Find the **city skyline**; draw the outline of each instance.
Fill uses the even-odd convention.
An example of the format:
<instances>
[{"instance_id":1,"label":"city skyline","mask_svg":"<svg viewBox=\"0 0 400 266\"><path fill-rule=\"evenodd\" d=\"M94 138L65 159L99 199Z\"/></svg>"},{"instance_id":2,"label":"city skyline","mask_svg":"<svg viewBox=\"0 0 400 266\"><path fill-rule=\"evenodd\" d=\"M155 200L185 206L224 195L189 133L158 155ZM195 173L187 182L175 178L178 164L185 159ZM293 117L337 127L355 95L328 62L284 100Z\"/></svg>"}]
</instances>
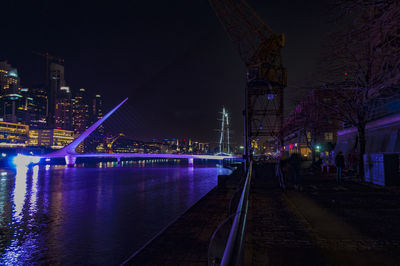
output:
<instances>
[{"instance_id":1,"label":"city skyline","mask_svg":"<svg viewBox=\"0 0 400 266\"><path fill-rule=\"evenodd\" d=\"M43 61L48 60L46 64L45 75L42 83L32 88L21 87L21 83L22 77L18 75L18 69L7 61L0 61L0 75L1 81L0 85L1 93L0 97L2 106L0 106L1 113L0 117L4 122L21 123L30 126L30 129L35 131L35 140L29 142L40 146L42 142L37 140L38 133L45 129L55 129L72 130L74 136L78 136L84 131L93 123L102 118L103 114L103 100L101 94L89 95L85 88L74 89L70 87L64 77L64 68L63 64L64 60L47 53L35 53L43 56ZM99 138L104 140L120 135L130 141L139 142L167 142L170 140L180 141L176 136L164 136L156 138L149 137L141 140L136 138L127 132L117 132L113 122L105 129L103 124L96 132L97 143ZM181 138L181 142L191 141L191 136L185 136ZM185 152L190 152L183 145L181 150ZM119 115L119 119L129 113ZM174 145L179 147L179 143ZM83 147L79 149L83 152ZM46 144L48 147L53 145Z\"/></svg>"},{"instance_id":2,"label":"city skyline","mask_svg":"<svg viewBox=\"0 0 400 266\"><path fill-rule=\"evenodd\" d=\"M202 3L186 3L182 1L164 3L160 11L154 11L151 5L144 3L115 5L111 7L100 4L81 3L76 9L69 1L56 9L50 2L44 1L35 4L27 2L20 11L11 1L5 3L6 13L6 20L11 21L13 16L18 14L19 19L5 28L6 35L11 37L9 42L0 44L0 59L7 59L18 68L23 78L23 85L28 87L36 83L42 76L35 67L43 59L31 52L36 51L43 53L47 52L65 59L65 78L72 89L86 88L89 93L94 94L98 91L107 99L105 109L109 109L125 96L130 97L130 103L139 121L128 126L126 130L132 132L140 139L168 136L184 137L191 136L211 142L218 139L218 112L223 105L230 111L232 119L232 140L237 143L242 142L242 115L245 80L245 68L238 55L206 1ZM307 65L315 66L319 52L318 44L324 33L321 26L316 23L323 21L323 4L309 4L301 5L287 1L267 5L261 1L250 1L250 4L259 10L260 14L275 32L285 32L288 41L299 44L285 47L284 60L289 72L289 86L294 84L300 79L307 75ZM288 9L286 16L297 17L302 28L309 28L313 45L309 46L291 25L280 18L283 9ZM307 16L300 14L299 9L308 11ZM58 16L72 19L57 20ZM46 23L52 20L56 23Z\"/></svg>"},{"instance_id":3,"label":"city skyline","mask_svg":"<svg viewBox=\"0 0 400 266\"><path fill-rule=\"evenodd\" d=\"M64 78L64 67L58 63L45 64L50 66L46 71L46 78L43 85L32 88L20 87L21 78L18 74L18 69L13 66L6 61L0 61L0 129L1 148L21 148L25 147L32 152L40 148L42 153L46 149L59 149L70 143L73 139L79 136L94 123L103 117L103 99L99 93L90 98L84 88L74 91L66 85ZM113 148L118 151L135 152L165 153L169 151L181 153L209 153L209 144L204 142L192 141L190 137L182 140L174 138L170 140L166 139L154 139L150 142L130 138L121 132L117 137L112 135L119 129L104 128L104 125L100 125L94 137L86 140L77 147L77 151L81 153L88 152L113 152ZM120 137L124 137L122 143L116 142L116 148L112 144Z\"/></svg>"}]
</instances>

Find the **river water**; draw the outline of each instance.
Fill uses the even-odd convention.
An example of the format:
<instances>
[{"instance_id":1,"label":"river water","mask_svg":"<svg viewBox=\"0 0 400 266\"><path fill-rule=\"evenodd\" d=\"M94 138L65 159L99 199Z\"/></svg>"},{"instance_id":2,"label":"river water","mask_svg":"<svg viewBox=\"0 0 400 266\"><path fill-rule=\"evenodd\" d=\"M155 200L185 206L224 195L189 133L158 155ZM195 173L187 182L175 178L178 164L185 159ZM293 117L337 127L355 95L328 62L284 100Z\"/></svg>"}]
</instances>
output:
<instances>
[{"instance_id":1,"label":"river water","mask_svg":"<svg viewBox=\"0 0 400 266\"><path fill-rule=\"evenodd\" d=\"M0 265L75 265L79 264L90 265L118 265L148 241L156 234L213 188L217 183L217 174L228 174L230 170L214 167L200 166L196 167L140 164L136 162L118 168L112 163L105 163L90 167L67 168L63 166L36 166L30 169L23 167L8 170L0 169Z\"/></svg>"}]
</instances>

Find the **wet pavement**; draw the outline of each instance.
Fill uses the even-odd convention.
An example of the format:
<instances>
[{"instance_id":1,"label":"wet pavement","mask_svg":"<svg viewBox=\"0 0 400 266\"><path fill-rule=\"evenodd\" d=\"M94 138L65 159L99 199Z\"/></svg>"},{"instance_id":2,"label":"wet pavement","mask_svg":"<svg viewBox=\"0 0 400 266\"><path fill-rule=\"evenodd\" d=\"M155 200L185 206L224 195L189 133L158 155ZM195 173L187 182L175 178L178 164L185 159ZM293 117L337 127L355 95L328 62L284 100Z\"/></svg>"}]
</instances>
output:
<instances>
[{"instance_id":1,"label":"wet pavement","mask_svg":"<svg viewBox=\"0 0 400 266\"><path fill-rule=\"evenodd\" d=\"M282 192L273 176L273 165L264 165L255 169L256 176L253 180L251 189L245 251L245 265L397 265L400 260L399 231L400 212L399 205L400 201L398 188L381 188L350 180L345 181L340 185L336 185L334 176L311 176L303 175L304 179L303 190L299 192L292 189L286 192Z\"/></svg>"}]
</instances>

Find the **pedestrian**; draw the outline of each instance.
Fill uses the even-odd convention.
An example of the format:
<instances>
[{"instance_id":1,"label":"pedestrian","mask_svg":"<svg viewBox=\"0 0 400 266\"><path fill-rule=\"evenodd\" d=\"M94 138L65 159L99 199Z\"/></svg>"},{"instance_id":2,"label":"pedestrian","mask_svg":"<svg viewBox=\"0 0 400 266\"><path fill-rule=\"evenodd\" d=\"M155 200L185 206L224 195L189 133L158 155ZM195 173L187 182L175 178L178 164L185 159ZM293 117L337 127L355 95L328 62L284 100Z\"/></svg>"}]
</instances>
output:
<instances>
[{"instance_id":1,"label":"pedestrian","mask_svg":"<svg viewBox=\"0 0 400 266\"><path fill-rule=\"evenodd\" d=\"M342 175L342 171L345 165L345 162L343 153L341 151L336 155L335 159L335 163L337 170L337 183L339 184L341 183Z\"/></svg>"},{"instance_id":2,"label":"pedestrian","mask_svg":"<svg viewBox=\"0 0 400 266\"><path fill-rule=\"evenodd\" d=\"M285 193L286 189L286 176L285 172L286 172L288 158L285 153L280 153L282 154L278 157L276 165L276 175L278 179L280 187Z\"/></svg>"},{"instance_id":3,"label":"pedestrian","mask_svg":"<svg viewBox=\"0 0 400 266\"><path fill-rule=\"evenodd\" d=\"M290 158L290 163L292 170L292 174L294 185L295 190L302 190L301 181L300 171L300 167L301 159L299 154L297 153L293 153Z\"/></svg>"}]
</instances>

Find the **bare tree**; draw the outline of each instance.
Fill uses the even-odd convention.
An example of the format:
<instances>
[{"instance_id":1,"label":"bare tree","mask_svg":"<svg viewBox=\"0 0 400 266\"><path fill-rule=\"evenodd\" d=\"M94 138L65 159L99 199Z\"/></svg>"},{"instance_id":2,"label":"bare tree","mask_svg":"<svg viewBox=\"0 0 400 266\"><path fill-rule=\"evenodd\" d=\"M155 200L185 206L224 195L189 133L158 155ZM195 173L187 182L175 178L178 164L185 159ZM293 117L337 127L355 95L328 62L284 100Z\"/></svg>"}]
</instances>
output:
<instances>
[{"instance_id":1,"label":"bare tree","mask_svg":"<svg viewBox=\"0 0 400 266\"><path fill-rule=\"evenodd\" d=\"M345 12L354 16L354 20L348 29L331 36L327 52L324 59L327 68L325 69L330 81L326 86L335 91L335 103L327 107L342 120L349 123L357 129L359 144L359 164L358 171L361 178L364 174L363 167L363 155L365 151L366 134L365 129L371 109L371 102L382 97L388 97L388 90L400 81L400 1L382 0L340 0L336 2Z\"/></svg>"},{"instance_id":2,"label":"bare tree","mask_svg":"<svg viewBox=\"0 0 400 266\"><path fill-rule=\"evenodd\" d=\"M313 162L315 162L316 156L316 148L318 139L328 128L332 127L332 117L329 109L325 107L332 104L331 93L328 89L323 91L314 89L315 90L308 89L309 93L297 106L292 112L286 120L283 128L285 137L291 134L291 132L296 132L302 136L302 138L311 152Z\"/></svg>"}]
</instances>

